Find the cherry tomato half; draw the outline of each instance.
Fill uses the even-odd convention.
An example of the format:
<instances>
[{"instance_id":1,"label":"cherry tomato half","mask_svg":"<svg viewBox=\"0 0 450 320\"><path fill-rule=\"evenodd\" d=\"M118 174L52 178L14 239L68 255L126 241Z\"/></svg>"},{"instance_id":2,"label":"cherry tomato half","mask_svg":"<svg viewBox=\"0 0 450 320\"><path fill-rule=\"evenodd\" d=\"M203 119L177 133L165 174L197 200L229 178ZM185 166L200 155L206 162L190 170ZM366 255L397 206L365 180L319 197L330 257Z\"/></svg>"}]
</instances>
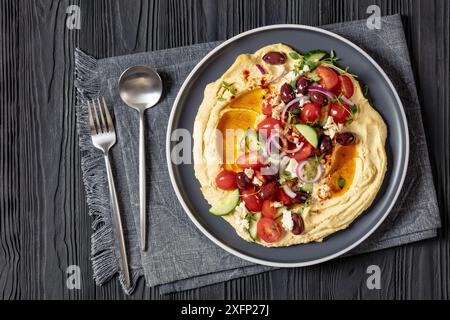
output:
<instances>
[{"instance_id":1,"label":"cherry tomato half","mask_svg":"<svg viewBox=\"0 0 450 320\"><path fill-rule=\"evenodd\" d=\"M351 110L350 106L343 102L342 101L342 106L336 101L331 104L329 112L329 115L332 116L335 123L344 123L350 115L351 113L350 109Z\"/></svg>"},{"instance_id":2,"label":"cherry tomato half","mask_svg":"<svg viewBox=\"0 0 450 320\"><path fill-rule=\"evenodd\" d=\"M237 159L236 163L240 168L245 169L247 168L256 169L260 168L263 164L263 161L261 157L257 151L252 151L250 152L241 154Z\"/></svg>"},{"instance_id":3,"label":"cherry tomato half","mask_svg":"<svg viewBox=\"0 0 450 320\"><path fill-rule=\"evenodd\" d=\"M353 96L354 92L354 88L352 80L347 76L343 75L344 76L339 76L340 81L341 85L341 91L344 95L346 98L350 98Z\"/></svg>"},{"instance_id":4,"label":"cherry tomato half","mask_svg":"<svg viewBox=\"0 0 450 320\"><path fill-rule=\"evenodd\" d=\"M256 188L252 187L242 191L241 194L242 201L243 201L245 205L248 210L253 212L257 212L261 211L263 205L263 201L262 200L258 198Z\"/></svg>"},{"instance_id":5,"label":"cherry tomato half","mask_svg":"<svg viewBox=\"0 0 450 320\"><path fill-rule=\"evenodd\" d=\"M322 79L318 82L324 89L332 91L339 83L339 79L337 74L330 68L324 66L320 66L315 69L314 73L315 73Z\"/></svg>"},{"instance_id":6,"label":"cherry tomato half","mask_svg":"<svg viewBox=\"0 0 450 320\"><path fill-rule=\"evenodd\" d=\"M285 205L289 206L289 205L293 204L293 200L286 194L282 188L279 188L276 196L277 200Z\"/></svg>"},{"instance_id":7,"label":"cherry tomato half","mask_svg":"<svg viewBox=\"0 0 450 320\"><path fill-rule=\"evenodd\" d=\"M263 136L269 137L276 126L280 129L282 128L282 122L279 120L275 119L271 117L268 117L262 121L258 124L257 129L258 131L262 131Z\"/></svg>"},{"instance_id":8,"label":"cherry tomato half","mask_svg":"<svg viewBox=\"0 0 450 320\"><path fill-rule=\"evenodd\" d=\"M265 200L263 203L262 210L262 214L263 216L271 219L275 219L275 216L277 212L277 209L271 205L274 203L270 200Z\"/></svg>"},{"instance_id":9,"label":"cherry tomato half","mask_svg":"<svg viewBox=\"0 0 450 320\"><path fill-rule=\"evenodd\" d=\"M314 147L310 144L308 142L304 141L304 144L302 148L298 151L294 153L287 155L292 158L293 158L298 161L301 161L307 158L313 153L314 149Z\"/></svg>"},{"instance_id":10,"label":"cherry tomato half","mask_svg":"<svg viewBox=\"0 0 450 320\"><path fill-rule=\"evenodd\" d=\"M321 109L317 104L313 103L306 103L303 107L302 111L301 112L301 117L304 123L305 122L313 122L320 118L321 116Z\"/></svg>"},{"instance_id":11,"label":"cherry tomato half","mask_svg":"<svg viewBox=\"0 0 450 320\"><path fill-rule=\"evenodd\" d=\"M223 171L219 173L216 177L216 183L219 188L223 190L233 190L237 188L237 175L234 171L224 170Z\"/></svg>"},{"instance_id":12,"label":"cherry tomato half","mask_svg":"<svg viewBox=\"0 0 450 320\"><path fill-rule=\"evenodd\" d=\"M258 221L257 226L257 233L260 237L260 238L266 242L270 243L275 242L280 239L283 233L283 231L279 223L272 219L264 217L263 217Z\"/></svg>"}]
</instances>

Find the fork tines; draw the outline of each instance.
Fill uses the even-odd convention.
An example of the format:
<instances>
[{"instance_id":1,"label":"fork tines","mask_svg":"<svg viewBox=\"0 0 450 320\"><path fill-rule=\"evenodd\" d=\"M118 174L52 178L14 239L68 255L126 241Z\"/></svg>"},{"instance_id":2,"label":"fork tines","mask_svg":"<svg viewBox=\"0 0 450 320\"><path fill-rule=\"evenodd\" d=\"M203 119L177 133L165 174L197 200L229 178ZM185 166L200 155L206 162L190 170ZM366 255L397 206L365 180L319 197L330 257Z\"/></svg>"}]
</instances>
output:
<instances>
[{"instance_id":1,"label":"fork tines","mask_svg":"<svg viewBox=\"0 0 450 320\"><path fill-rule=\"evenodd\" d=\"M93 135L110 132L114 132L114 127L113 122L106 104L104 97L100 97L102 99L98 98L88 101L88 109L89 123L92 136ZM104 120L106 116L106 121Z\"/></svg>"}]
</instances>

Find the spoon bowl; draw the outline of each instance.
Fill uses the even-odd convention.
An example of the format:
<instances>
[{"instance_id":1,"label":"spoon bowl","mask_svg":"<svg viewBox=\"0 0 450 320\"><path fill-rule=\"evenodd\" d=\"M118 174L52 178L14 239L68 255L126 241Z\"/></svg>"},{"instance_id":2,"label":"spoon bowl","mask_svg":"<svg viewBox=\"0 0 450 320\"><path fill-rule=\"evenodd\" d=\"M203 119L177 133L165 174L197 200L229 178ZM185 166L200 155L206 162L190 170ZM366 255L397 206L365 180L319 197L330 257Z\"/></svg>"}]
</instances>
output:
<instances>
[{"instance_id":1,"label":"spoon bowl","mask_svg":"<svg viewBox=\"0 0 450 320\"><path fill-rule=\"evenodd\" d=\"M149 67L142 65L137 65L129 68L122 73L119 80L119 93L123 101L129 106L141 112L148 108L152 107L157 104L162 94L162 81L158 73Z\"/></svg>"},{"instance_id":2,"label":"spoon bowl","mask_svg":"<svg viewBox=\"0 0 450 320\"><path fill-rule=\"evenodd\" d=\"M129 68L122 73L119 80L119 93L122 100L130 107L139 111L139 175L140 230L140 245L142 251L146 251L147 228L146 213L146 181L145 158L145 137L144 133L145 127L144 114L145 110L156 105L161 97L163 89L162 81L158 73L149 67L142 65L138 65Z\"/></svg>"}]
</instances>

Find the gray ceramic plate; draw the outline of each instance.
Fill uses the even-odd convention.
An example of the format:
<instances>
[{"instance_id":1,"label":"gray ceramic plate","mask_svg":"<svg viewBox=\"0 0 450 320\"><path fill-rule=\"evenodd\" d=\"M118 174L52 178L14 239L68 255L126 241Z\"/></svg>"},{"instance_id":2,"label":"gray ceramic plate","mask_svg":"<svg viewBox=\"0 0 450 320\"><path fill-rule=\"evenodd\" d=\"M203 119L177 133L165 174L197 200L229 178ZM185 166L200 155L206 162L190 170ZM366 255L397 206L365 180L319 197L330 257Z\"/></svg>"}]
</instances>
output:
<instances>
[{"instance_id":1,"label":"gray ceramic plate","mask_svg":"<svg viewBox=\"0 0 450 320\"><path fill-rule=\"evenodd\" d=\"M384 220L393 206L401 189L406 172L409 153L408 127L401 102L391 82L381 68L367 53L351 42L333 33L321 29L298 25L275 25L252 30L234 37L220 45L207 55L193 70L185 81L175 101L169 121L167 140L167 155L169 171L172 183L181 204L192 221L208 238L227 251L237 256L255 263L279 267L291 267L311 265L331 259L343 254L358 245L372 233ZM199 184L194 175L193 165L174 165L170 160L170 151L174 144L170 139L170 133L176 128L185 128L192 132L195 116L202 100L205 86L219 78L235 60L238 55L244 53L252 53L267 45L282 42L303 52L315 49L334 50L340 59L339 65L350 67L350 71L359 76L360 81L369 85L371 102L378 110L387 123L389 132L386 148L388 156L388 170L381 189L373 205L346 229L328 237L321 243L314 243L281 248L268 248L242 240L225 220L208 213L209 207L199 189Z\"/></svg>"}]
</instances>

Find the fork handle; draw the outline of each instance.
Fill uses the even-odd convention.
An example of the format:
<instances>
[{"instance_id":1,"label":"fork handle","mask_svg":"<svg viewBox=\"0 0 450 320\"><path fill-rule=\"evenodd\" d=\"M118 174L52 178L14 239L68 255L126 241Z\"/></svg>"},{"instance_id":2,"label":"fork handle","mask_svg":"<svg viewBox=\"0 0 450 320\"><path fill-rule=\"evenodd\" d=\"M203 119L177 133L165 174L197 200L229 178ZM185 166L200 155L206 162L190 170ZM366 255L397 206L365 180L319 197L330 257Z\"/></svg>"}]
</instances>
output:
<instances>
[{"instance_id":1,"label":"fork handle","mask_svg":"<svg viewBox=\"0 0 450 320\"><path fill-rule=\"evenodd\" d=\"M145 252L146 250L146 243L147 235L146 228L147 230L146 211L146 178L145 143L145 139L144 134L145 130L144 125L144 113L142 110L140 113L140 119L139 142L139 188L140 210L140 238L141 250Z\"/></svg>"},{"instance_id":2,"label":"fork handle","mask_svg":"<svg viewBox=\"0 0 450 320\"><path fill-rule=\"evenodd\" d=\"M121 263L122 271L124 275L126 284L129 289L130 285L130 277L129 273L127 257L125 243L123 229L121 217L114 180L112 172L108 152L104 156L106 168L109 187L114 222L116 238L117 238L119 244L119 248L121 259Z\"/></svg>"}]
</instances>

